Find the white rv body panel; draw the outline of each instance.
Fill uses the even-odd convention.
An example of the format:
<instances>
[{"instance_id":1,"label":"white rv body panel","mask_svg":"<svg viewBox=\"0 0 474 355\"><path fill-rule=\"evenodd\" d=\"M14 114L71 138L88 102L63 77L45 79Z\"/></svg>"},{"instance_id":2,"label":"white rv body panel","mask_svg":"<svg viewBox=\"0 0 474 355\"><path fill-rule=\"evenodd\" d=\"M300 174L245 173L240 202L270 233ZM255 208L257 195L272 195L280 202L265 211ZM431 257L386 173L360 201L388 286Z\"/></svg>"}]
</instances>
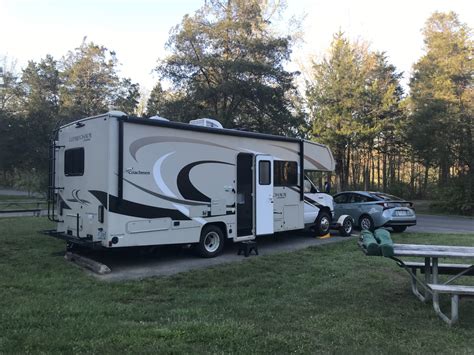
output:
<instances>
[{"instance_id":1,"label":"white rv body panel","mask_svg":"<svg viewBox=\"0 0 474 355\"><path fill-rule=\"evenodd\" d=\"M60 128L58 132L54 181L57 194L57 232L71 238L108 248L153 245L199 243L203 226L210 224L219 225L227 238L236 241L253 238L257 235L304 228L315 221L313 217L322 207L332 211L332 201L320 201L320 195L313 198L326 204L309 204L302 193L302 160L305 170L331 170L335 165L328 147L300 140L217 128L209 128L163 121L127 118L123 113L115 112L73 122ZM271 185L261 186L258 182L260 172L255 168L260 160L270 161L271 165ZM280 184L273 180L278 172ZM300 153L304 149L304 161Z\"/></svg>"}]
</instances>

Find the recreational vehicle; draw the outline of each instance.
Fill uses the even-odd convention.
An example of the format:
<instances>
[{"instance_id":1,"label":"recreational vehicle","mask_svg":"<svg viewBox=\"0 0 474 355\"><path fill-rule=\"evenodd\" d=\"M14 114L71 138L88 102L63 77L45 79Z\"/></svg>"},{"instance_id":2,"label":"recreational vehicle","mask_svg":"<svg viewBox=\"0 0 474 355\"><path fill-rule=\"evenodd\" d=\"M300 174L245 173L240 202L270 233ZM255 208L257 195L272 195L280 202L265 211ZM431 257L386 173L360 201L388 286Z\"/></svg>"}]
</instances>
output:
<instances>
[{"instance_id":1,"label":"recreational vehicle","mask_svg":"<svg viewBox=\"0 0 474 355\"><path fill-rule=\"evenodd\" d=\"M311 227L319 234L327 233L332 222L333 208L332 196L318 192L310 180L305 180L305 171L333 171L334 160L327 146L300 139L223 128L218 122L208 119L195 120L189 124L173 122L157 117L150 119L130 117L120 111L113 112L76 121L58 128L51 147L49 217L58 223L53 235L67 241L70 246L78 245L106 248L176 244L195 244L198 251L203 257L213 257L221 252L225 240L240 241L252 240L258 236Z\"/></svg>"}]
</instances>

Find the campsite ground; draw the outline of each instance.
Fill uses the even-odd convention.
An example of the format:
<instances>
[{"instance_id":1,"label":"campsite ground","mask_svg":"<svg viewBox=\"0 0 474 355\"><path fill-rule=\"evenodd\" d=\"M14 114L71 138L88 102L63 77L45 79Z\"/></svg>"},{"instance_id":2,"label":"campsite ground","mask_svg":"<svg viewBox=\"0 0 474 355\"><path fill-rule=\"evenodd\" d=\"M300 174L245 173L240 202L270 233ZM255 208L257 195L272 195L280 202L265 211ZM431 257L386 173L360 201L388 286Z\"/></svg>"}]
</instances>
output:
<instances>
[{"instance_id":1,"label":"campsite ground","mask_svg":"<svg viewBox=\"0 0 474 355\"><path fill-rule=\"evenodd\" d=\"M437 318L430 305L421 303L410 293L408 277L390 259L365 257L358 249L353 239L334 244L248 259L244 262L224 265L179 274L171 277L151 278L142 281L102 282L63 260L64 243L36 234L36 230L50 228L45 218L5 218L0 220L0 346L0 353L19 352L194 352L280 353L339 352L467 353L472 350L472 333L474 329L474 302L461 301L461 319L458 326L450 328ZM396 242L472 245L474 235L418 234L395 235Z\"/></svg>"}]
</instances>

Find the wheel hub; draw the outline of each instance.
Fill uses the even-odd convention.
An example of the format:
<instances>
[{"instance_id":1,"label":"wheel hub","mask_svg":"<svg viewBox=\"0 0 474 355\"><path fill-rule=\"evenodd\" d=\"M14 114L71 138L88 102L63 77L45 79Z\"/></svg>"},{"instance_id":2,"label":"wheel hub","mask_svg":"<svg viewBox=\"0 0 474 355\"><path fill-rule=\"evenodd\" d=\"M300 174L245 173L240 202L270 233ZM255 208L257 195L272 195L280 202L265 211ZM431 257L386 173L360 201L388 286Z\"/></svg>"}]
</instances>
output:
<instances>
[{"instance_id":1,"label":"wheel hub","mask_svg":"<svg viewBox=\"0 0 474 355\"><path fill-rule=\"evenodd\" d=\"M206 251L211 253L216 251L219 247L220 243L220 239L217 233L215 232L209 232L206 236L204 240L204 246L206 250Z\"/></svg>"},{"instance_id":2,"label":"wheel hub","mask_svg":"<svg viewBox=\"0 0 474 355\"><path fill-rule=\"evenodd\" d=\"M364 229L370 229L371 225L371 223L369 219L365 218L364 217L361 221L361 228Z\"/></svg>"},{"instance_id":3,"label":"wheel hub","mask_svg":"<svg viewBox=\"0 0 474 355\"><path fill-rule=\"evenodd\" d=\"M325 232L329 230L330 224L330 222L328 218L327 217L323 217L321 220L321 230Z\"/></svg>"},{"instance_id":4,"label":"wheel hub","mask_svg":"<svg viewBox=\"0 0 474 355\"><path fill-rule=\"evenodd\" d=\"M343 227L346 233L350 233L352 229L352 225L351 221L347 220L343 223Z\"/></svg>"}]
</instances>

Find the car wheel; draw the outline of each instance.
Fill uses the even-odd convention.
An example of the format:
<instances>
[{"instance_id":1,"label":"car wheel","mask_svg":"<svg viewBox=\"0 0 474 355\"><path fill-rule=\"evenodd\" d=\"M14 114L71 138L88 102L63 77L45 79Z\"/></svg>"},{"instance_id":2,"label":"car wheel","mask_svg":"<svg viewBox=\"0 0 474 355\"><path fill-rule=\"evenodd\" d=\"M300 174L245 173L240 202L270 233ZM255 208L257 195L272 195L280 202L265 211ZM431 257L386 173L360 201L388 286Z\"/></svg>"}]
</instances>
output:
<instances>
[{"instance_id":1,"label":"car wheel","mask_svg":"<svg viewBox=\"0 0 474 355\"><path fill-rule=\"evenodd\" d=\"M207 258L211 258L216 256L220 254L224 246L224 236L222 230L218 227L214 225L208 225L203 228L201 234L200 240L196 247L197 253L202 257Z\"/></svg>"},{"instance_id":2,"label":"car wheel","mask_svg":"<svg viewBox=\"0 0 474 355\"><path fill-rule=\"evenodd\" d=\"M395 233L400 233L404 232L407 228L407 226L393 226L392 228Z\"/></svg>"},{"instance_id":3,"label":"car wheel","mask_svg":"<svg viewBox=\"0 0 474 355\"><path fill-rule=\"evenodd\" d=\"M339 230L341 236L349 236L352 234L353 226L352 218L348 216L348 217L345 218Z\"/></svg>"},{"instance_id":4,"label":"car wheel","mask_svg":"<svg viewBox=\"0 0 474 355\"><path fill-rule=\"evenodd\" d=\"M359 225L362 230L366 230L373 231L375 228L374 223L371 217L367 215L363 215L359 220Z\"/></svg>"},{"instance_id":5,"label":"car wheel","mask_svg":"<svg viewBox=\"0 0 474 355\"><path fill-rule=\"evenodd\" d=\"M330 230L331 220L331 216L328 212L322 211L321 211L316 219L314 228L317 236L322 236L328 234Z\"/></svg>"}]
</instances>

